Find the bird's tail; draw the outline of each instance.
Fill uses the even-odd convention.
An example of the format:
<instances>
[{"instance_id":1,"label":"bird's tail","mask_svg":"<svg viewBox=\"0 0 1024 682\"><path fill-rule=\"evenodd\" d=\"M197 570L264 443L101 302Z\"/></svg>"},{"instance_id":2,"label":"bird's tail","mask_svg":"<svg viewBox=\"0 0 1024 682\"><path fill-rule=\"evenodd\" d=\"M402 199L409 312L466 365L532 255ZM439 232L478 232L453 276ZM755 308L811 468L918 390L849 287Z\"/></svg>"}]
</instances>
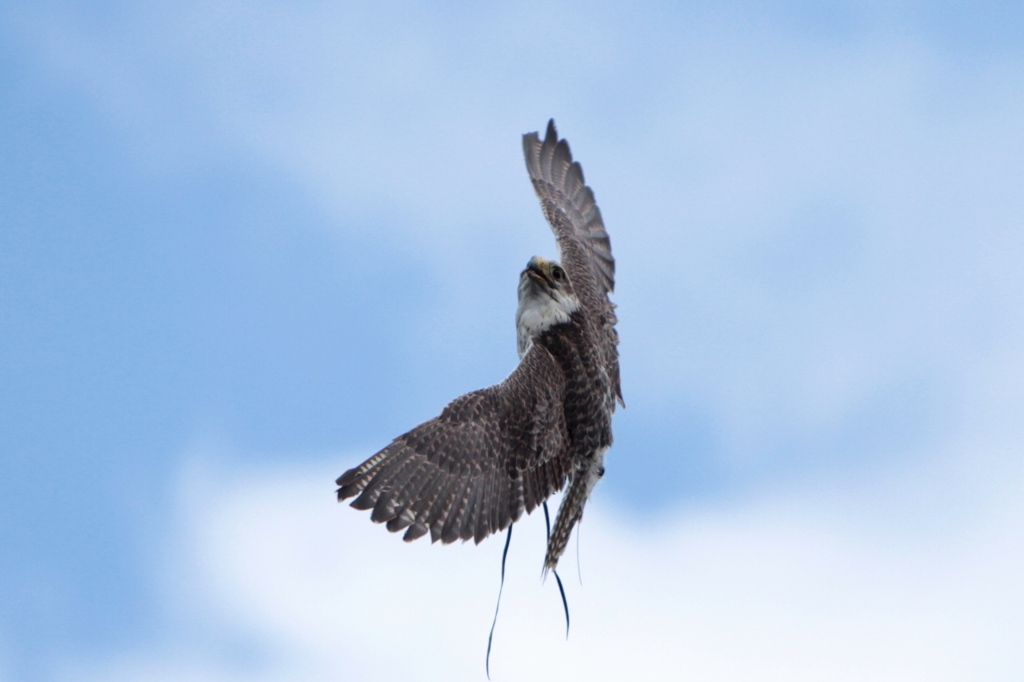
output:
<instances>
[{"instance_id":1,"label":"bird's tail","mask_svg":"<svg viewBox=\"0 0 1024 682\"><path fill-rule=\"evenodd\" d=\"M545 571L556 568L559 559L564 552L574 527L581 519L586 502L594 486L604 473L603 459L606 449L601 449L582 467L577 469L560 506L553 531L550 535L544 565Z\"/></svg>"}]
</instances>

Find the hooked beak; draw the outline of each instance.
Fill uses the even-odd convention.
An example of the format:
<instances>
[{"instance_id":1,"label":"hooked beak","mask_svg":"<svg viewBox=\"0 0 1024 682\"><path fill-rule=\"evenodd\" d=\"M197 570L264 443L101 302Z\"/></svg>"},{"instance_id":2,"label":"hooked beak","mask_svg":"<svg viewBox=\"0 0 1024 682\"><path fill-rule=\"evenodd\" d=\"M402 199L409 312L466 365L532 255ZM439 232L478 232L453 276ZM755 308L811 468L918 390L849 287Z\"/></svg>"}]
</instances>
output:
<instances>
[{"instance_id":1,"label":"hooked beak","mask_svg":"<svg viewBox=\"0 0 1024 682\"><path fill-rule=\"evenodd\" d=\"M552 284L548 277L536 260L531 260L528 265L524 273L534 281L538 283L543 283L550 288Z\"/></svg>"}]
</instances>

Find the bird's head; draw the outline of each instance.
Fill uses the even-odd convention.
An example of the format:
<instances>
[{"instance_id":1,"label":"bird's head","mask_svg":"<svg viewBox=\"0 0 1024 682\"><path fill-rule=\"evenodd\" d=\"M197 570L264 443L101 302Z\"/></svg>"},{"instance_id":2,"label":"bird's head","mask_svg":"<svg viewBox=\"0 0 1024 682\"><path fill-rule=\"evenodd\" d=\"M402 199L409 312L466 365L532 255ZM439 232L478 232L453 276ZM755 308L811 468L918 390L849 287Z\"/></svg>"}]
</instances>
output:
<instances>
[{"instance_id":1,"label":"bird's head","mask_svg":"<svg viewBox=\"0 0 1024 682\"><path fill-rule=\"evenodd\" d=\"M518 292L519 302L517 313L518 346L520 358L526 353L534 337L556 324L568 322L572 313L579 309L579 303L566 272L557 262L534 256L529 262L521 274Z\"/></svg>"},{"instance_id":2,"label":"bird's head","mask_svg":"<svg viewBox=\"0 0 1024 682\"><path fill-rule=\"evenodd\" d=\"M575 298L571 284L564 270L559 263L535 255L529 262L521 274L520 287L520 299L525 294L533 294L551 297L556 299L568 296Z\"/></svg>"}]
</instances>

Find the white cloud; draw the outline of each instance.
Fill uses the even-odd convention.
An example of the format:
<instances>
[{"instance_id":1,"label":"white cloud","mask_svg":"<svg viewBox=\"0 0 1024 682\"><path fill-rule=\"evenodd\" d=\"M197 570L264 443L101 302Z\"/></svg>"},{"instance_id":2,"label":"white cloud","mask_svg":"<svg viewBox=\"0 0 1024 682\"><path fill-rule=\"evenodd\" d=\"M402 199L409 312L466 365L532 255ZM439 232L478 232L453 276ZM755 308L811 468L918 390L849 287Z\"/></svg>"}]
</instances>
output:
<instances>
[{"instance_id":1,"label":"white cloud","mask_svg":"<svg viewBox=\"0 0 1024 682\"><path fill-rule=\"evenodd\" d=\"M539 583L544 520L537 514L516 526L491 664L494 680L531 679L901 680L1008 679L1024 671L1019 645L1024 607L1024 505L1018 496L1021 468L996 470L974 482L961 477L956 456L944 466L910 472L901 480L858 491L821 491L638 522L620 514L599 494L588 510L580 548L584 586L578 586L573 552L562 561L573 621L569 642L563 639L561 607L554 582ZM480 546L406 545L362 514L333 502L331 480L342 466L334 463L301 469L280 468L244 473L193 465L183 474L182 535L159 568L166 590L169 637L153 650L131 652L71 677L110 680L479 679L496 591L502 539L494 536ZM957 505L954 521L942 509Z\"/></svg>"}]
</instances>

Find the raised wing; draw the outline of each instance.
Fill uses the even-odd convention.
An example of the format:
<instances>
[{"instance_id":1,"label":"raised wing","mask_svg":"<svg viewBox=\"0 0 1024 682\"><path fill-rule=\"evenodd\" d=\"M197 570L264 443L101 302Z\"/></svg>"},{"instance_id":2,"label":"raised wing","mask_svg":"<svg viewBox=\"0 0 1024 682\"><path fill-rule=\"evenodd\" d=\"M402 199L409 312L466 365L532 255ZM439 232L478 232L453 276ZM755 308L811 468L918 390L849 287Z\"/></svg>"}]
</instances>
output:
<instances>
[{"instance_id":1,"label":"raised wing","mask_svg":"<svg viewBox=\"0 0 1024 682\"><path fill-rule=\"evenodd\" d=\"M559 140L553 119L548 123L545 138L542 142L537 133L524 134L523 141L526 166L543 211L554 232L559 247L561 263L567 272L573 288L597 330L603 358L616 398L622 401L619 377L615 307L608 298L614 287L615 262L611 252L610 241L592 191L585 183L582 168L578 162L574 162L567 140Z\"/></svg>"},{"instance_id":2,"label":"raised wing","mask_svg":"<svg viewBox=\"0 0 1024 682\"><path fill-rule=\"evenodd\" d=\"M352 508L373 510L371 520L386 524L391 533L407 528L403 540L412 541L430 532L432 542L475 539L476 544L520 518L524 509L528 513L564 485L572 464L567 453L569 442L563 410L564 376L548 350L536 345L524 357L514 372L500 384L461 396L446 406L441 415L396 438L390 445L337 479L339 501L356 496Z\"/></svg>"}]
</instances>

